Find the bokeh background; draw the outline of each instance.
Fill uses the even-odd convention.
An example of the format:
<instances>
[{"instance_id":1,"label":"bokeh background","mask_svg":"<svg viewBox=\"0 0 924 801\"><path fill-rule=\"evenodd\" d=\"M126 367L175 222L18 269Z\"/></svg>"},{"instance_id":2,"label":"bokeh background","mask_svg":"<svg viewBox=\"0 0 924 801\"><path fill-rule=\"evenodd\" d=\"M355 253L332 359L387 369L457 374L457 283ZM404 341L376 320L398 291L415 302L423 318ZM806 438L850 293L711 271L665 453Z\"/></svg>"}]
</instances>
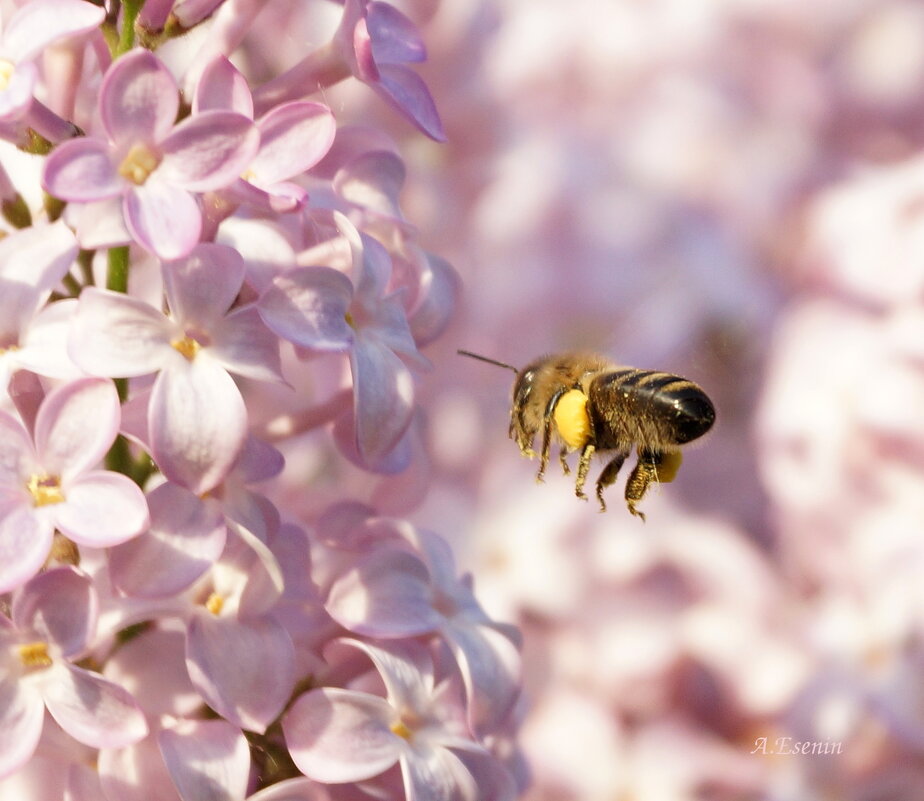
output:
<instances>
[{"instance_id":1,"label":"bokeh background","mask_svg":"<svg viewBox=\"0 0 924 801\"><path fill-rule=\"evenodd\" d=\"M410 171L402 206L428 248L451 260L461 278L460 310L447 333L426 351L435 368L422 379L422 463L402 487L377 496L379 503L449 537L490 612L523 627L527 694L520 741L533 775L528 801L919 800L924 797L924 104L924 3L908 0L421 0L397 4L421 25L430 53L421 71L439 104L449 143L430 143L360 87L351 89L401 144ZM551 470L544 486L506 436L511 373L454 355L459 346L518 365L545 352L571 348L597 349L626 364L675 372L697 380L717 402L715 431L688 451L678 479L645 499L646 525L624 511L616 485L608 513L574 499L572 481Z\"/></svg>"}]
</instances>

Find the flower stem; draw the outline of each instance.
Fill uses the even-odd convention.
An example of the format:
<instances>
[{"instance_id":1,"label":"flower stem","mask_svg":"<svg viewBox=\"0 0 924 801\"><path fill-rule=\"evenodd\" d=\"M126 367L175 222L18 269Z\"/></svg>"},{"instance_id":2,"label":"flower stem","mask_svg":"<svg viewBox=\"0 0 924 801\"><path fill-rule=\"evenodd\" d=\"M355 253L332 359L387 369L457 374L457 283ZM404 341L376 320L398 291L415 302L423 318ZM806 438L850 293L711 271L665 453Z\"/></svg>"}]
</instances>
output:
<instances>
[{"instance_id":1,"label":"flower stem","mask_svg":"<svg viewBox=\"0 0 924 801\"><path fill-rule=\"evenodd\" d=\"M122 25L116 55L121 55L127 52L133 48L135 41L135 22L141 9L144 4L144 0L123 0L122 5L123 12L122 21Z\"/></svg>"},{"instance_id":2,"label":"flower stem","mask_svg":"<svg viewBox=\"0 0 924 801\"><path fill-rule=\"evenodd\" d=\"M110 290L127 294L128 286L129 258L129 250L128 246L119 246L108 249L108 266L106 288Z\"/></svg>"}]
</instances>

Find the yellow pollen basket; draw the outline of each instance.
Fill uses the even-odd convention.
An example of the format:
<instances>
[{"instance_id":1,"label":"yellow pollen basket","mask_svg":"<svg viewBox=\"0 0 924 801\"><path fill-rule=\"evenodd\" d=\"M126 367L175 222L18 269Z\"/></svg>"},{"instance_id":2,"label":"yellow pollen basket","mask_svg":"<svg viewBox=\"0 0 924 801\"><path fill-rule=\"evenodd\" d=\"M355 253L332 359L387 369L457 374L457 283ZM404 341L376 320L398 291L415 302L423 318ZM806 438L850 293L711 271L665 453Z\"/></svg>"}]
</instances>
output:
<instances>
[{"instance_id":1,"label":"yellow pollen basket","mask_svg":"<svg viewBox=\"0 0 924 801\"><path fill-rule=\"evenodd\" d=\"M19 658L24 666L30 668L42 668L51 666L52 660L48 652L47 643L40 641L19 645L18 650Z\"/></svg>"},{"instance_id":2,"label":"yellow pollen basket","mask_svg":"<svg viewBox=\"0 0 924 801\"><path fill-rule=\"evenodd\" d=\"M60 503L64 502L65 498L60 485L60 479L55 476L49 476L42 474L33 474L27 483L27 488L33 499L33 507L38 507Z\"/></svg>"},{"instance_id":3,"label":"yellow pollen basket","mask_svg":"<svg viewBox=\"0 0 924 801\"><path fill-rule=\"evenodd\" d=\"M678 451L664 454L660 463L657 468L657 480L662 483L668 483L673 481L678 472L682 462L682 454Z\"/></svg>"},{"instance_id":4,"label":"yellow pollen basket","mask_svg":"<svg viewBox=\"0 0 924 801\"><path fill-rule=\"evenodd\" d=\"M583 447L588 441L591 431L590 421L587 409L588 398L583 392L577 389L572 389L561 396L554 410L554 421L559 435L568 447L575 450Z\"/></svg>"},{"instance_id":5,"label":"yellow pollen basket","mask_svg":"<svg viewBox=\"0 0 924 801\"><path fill-rule=\"evenodd\" d=\"M158 155L143 143L135 143L119 166L118 171L123 178L136 185L143 185L151 174L157 167L160 162Z\"/></svg>"},{"instance_id":6,"label":"yellow pollen basket","mask_svg":"<svg viewBox=\"0 0 924 801\"><path fill-rule=\"evenodd\" d=\"M188 336L171 342L171 346L185 357L189 361L193 361L201 346L199 342Z\"/></svg>"}]
</instances>

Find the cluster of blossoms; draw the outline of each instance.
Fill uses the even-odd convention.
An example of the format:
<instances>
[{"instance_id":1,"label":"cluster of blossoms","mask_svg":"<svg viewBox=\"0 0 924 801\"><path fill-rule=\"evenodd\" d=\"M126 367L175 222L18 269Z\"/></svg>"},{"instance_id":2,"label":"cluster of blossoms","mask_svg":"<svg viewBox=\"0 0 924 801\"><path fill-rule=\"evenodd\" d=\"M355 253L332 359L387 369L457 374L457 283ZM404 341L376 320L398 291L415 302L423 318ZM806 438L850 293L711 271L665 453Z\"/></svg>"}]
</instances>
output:
<instances>
[{"instance_id":1,"label":"cluster of blossoms","mask_svg":"<svg viewBox=\"0 0 924 801\"><path fill-rule=\"evenodd\" d=\"M229 60L264 11L283 25L292 5L255 0L155 0L99 4L82 0L5 2L0 54L0 191L5 236L0 246L0 796L23 799L323 801L327 799L513 799L525 774L514 742L521 708L518 632L486 615L443 539L384 511L377 501L404 492L421 448L416 375L429 364L419 350L446 329L459 285L451 266L423 249L397 205L405 169L396 145L378 126L341 122L324 102L325 92L358 79L433 140L444 137L429 91L409 65L425 59L424 45L410 20L386 2L355 0L326 7L330 37L270 79L251 80ZM311 503L272 488L287 463L307 451L320 467L301 490ZM326 17L305 3L306 26Z\"/></svg>"}]
</instances>

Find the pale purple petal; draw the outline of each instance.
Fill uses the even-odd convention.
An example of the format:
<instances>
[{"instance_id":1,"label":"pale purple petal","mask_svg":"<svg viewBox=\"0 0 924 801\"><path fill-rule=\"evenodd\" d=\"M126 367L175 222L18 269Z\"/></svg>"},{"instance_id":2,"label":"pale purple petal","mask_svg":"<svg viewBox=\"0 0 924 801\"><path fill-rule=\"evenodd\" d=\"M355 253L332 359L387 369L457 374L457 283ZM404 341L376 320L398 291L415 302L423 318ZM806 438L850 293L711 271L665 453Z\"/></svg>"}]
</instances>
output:
<instances>
[{"instance_id":1,"label":"pale purple petal","mask_svg":"<svg viewBox=\"0 0 924 801\"><path fill-rule=\"evenodd\" d=\"M105 200L80 204L70 203L65 210L65 217L74 228L79 242L82 248L90 250L128 244L132 241L124 220L122 195Z\"/></svg>"},{"instance_id":2,"label":"pale purple petal","mask_svg":"<svg viewBox=\"0 0 924 801\"><path fill-rule=\"evenodd\" d=\"M404 777L408 801L484 801L473 777L458 758L450 751L441 747L435 747L424 743L416 744L411 753L401 760L402 773Z\"/></svg>"},{"instance_id":3,"label":"pale purple petal","mask_svg":"<svg viewBox=\"0 0 924 801\"><path fill-rule=\"evenodd\" d=\"M402 220L399 204L399 196L406 178L406 170L403 160L397 155L389 151L375 151L362 154L344 165L336 174L333 181L334 188L344 199L378 214L398 221Z\"/></svg>"},{"instance_id":4,"label":"pale purple petal","mask_svg":"<svg viewBox=\"0 0 924 801\"><path fill-rule=\"evenodd\" d=\"M247 282L257 293L261 293L268 287L275 276L295 265L295 252L281 227L266 220L232 217L221 224L216 241L234 248L244 257L247 274Z\"/></svg>"},{"instance_id":5,"label":"pale purple petal","mask_svg":"<svg viewBox=\"0 0 924 801\"><path fill-rule=\"evenodd\" d=\"M88 32L98 26L105 17L104 9L81 0L35 0L20 7L7 21L3 31L3 56L14 62L30 58L37 54L55 41L77 34Z\"/></svg>"},{"instance_id":6,"label":"pale purple petal","mask_svg":"<svg viewBox=\"0 0 924 801\"><path fill-rule=\"evenodd\" d=\"M394 548L380 548L366 556L333 583L324 606L332 618L350 631L372 637L387 638L413 636L435 630L444 619L433 607L433 596L429 571L420 559L406 551Z\"/></svg>"},{"instance_id":7,"label":"pale purple petal","mask_svg":"<svg viewBox=\"0 0 924 801\"><path fill-rule=\"evenodd\" d=\"M42 687L42 694L50 714L66 732L80 742L98 748L119 748L135 743L147 734L148 728L143 714L128 692L99 675L66 663L58 663L46 671Z\"/></svg>"},{"instance_id":8,"label":"pale purple petal","mask_svg":"<svg viewBox=\"0 0 924 801\"><path fill-rule=\"evenodd\" d=\"M475 625L452 621L443 627L442 632L458 664L464 681L469 702L469 717L472 727L477 731L491 732L504 723L517 699L520 685L520 655L515 645L503 634L488 625Z\"/></svg>"},{"instance_id":9,"label":"pale purple petal","mask_svg":"<svg viewBox=\"0 0 924 801\"><path fill-rule=\"evenodd\" d=\"M260 136L260 150L249 166L259 185L268 185L289 179L309 169L324 157L333 143L336 131L336 124L330 109L321 104L309 102L293 102L276 107L258 121Z\"/></svg>"},{"instance_id":10,"label":"pale purple petal","mask_svg":"<svg viewBox=\"0 0 924 801\"><path fill-rule=\"evenodd\" d=\"M14 772L27 762L33 755L43 728L44 704L41 696L32 685L6 676L0 682L0 779Z\"/></svg>"},{"instance_id":11,"label":"pale purple petal","mask_svg":"<svg viewBox=\"0 0 924 801\"><path fill-rule=\"evenodd\" d=\"M99 752L98 767L101 783L108 799L123 801L181 801L171 780L155 737L151 736L134 745L119 749L105 749Z\"/></svg>"},{"instance_id":12,"label":"pale purple petal","mask_svg":"<svg viewBox=\"0 0 924 801\"><path fill-rule=\"evenodd\" d=\"M32 106L33 96L38 78L38 68L33 62L19 62L15 65L12 75L8 78L5 88L0 94L0 123L14 123L9 126L9 133L5 130L4 139L15 139L20 120L24 117ZM2 127L7 130L6 125Z\"/></svg>"},{"instance_id":13,"label":"pale purple petal","mask_svg":"<svg viewBox=\"0 0 924 801\"><path fill-rule=\"evenodd\" d=\"M396 711L383 699L369 694L334 688L321 688L304 693L293 705L283 720L283 731L289 752L297 767L308 777L326 783L354 782L373 777L383 772L395 763L404 749L404 741L389 728L398 718Z\"/></svg>"},{"instance_id":14,"label":"pale purple petal","mask_svg":"<svg viewBox=\"0 0 924 801\"><path fill-rule=\"evenodd\" d=\"M222 720L184 721L175 728L162 731L157 738L168 770L183 801L232 801L245 798L250 767L249 744L240 730Z\"/></svg>"},{"instance_id":15,"label":"pale purple petal","mask_svg":"<svg viewBox=\"0 0 924 801\"><path fill-rule=\"evenodd\" d=\"M457 272L448 262L435 254L425 253L426 267L420 277L418 295L413 309L408 319L411 333L417 347L422 347L433 341L444 332L456 307L461 291L461 281Z\"/></svg>"},{"instance_id":16,"label":"pale purple petal","mask_svg":"<svg viewBox=\"0 0 924 801\"><path fill-rule=\"evenodd\" d=\"M37 573L44 563L52 545L53 525L47 515L36 515L31 506L17 505L0 510L0 592L7 592L21 585Z\"/></svg>"},{"instance_id":17,"label":"pale purple petal","mask_svg":"<svg viewBox=\"0 0 924 801\"><path fill-rule=\"evenodd\" d=\"M427 56L426 48L417 28L412 21L394 7L386 3L374 1L368 4L366 17L368 32L371 38L374 57L378 64L410 62L424 62Z\"/></svg>"},{"instance_id":18,"label":"pale purple petal","mask_svg":"<svg viewBox=\"0 0 924 801\"><path fill-rule=\"evenodd\" d=\"M387 642L376 645L360 640L345 638L335 642L337 646L344 645L358 649L365 653L372 661L384 682L389 703L396 709L410 712L423 711L430 702L434 689L434 680L432 659L427 649L419 642L412 640Z\"/></svg>"},{"instance_id":19,"label":"pale purple petal","mask_svg":"<svg viewBox=\"0 0 924 801\"><path fill-rule=\"evenodd\" d=\"M198 82L193 102L193 114L209 110L231 110L252 119L253 115L253 100L247 81L228 59L223 56L217 56L203 70Z\"/></svg>"},{"instance_id":20,"label":"pale purple petal","mask_svg":"<svg viewBox=\"0 0 924 801\"><path fill-rule=\"evenodd\" d=\"M260 143L260 134L252 120L243 115L230 111L212 110L184 119L162 143L164 157L157 171L159 179L192 192L216 190L227 186L237 179L256 154Z\"/></svg>"},{"instance_id":21,"label":"pale purple petal","mask_svg":"<svg viewBox=\"0 0 924 801\"><path fill-rule=\"evenodd\" d=\"M57 527L68 537L81 544L93 547L107 547L121 543L141 533L149 523L147 504L140 488L125 475L108 471L95 471L83 475L63 487L67 501L54 507Z\"/></svg>"},{"instance_id":22,"label":"pale purple petal","mask_svg":"<svg viewBox=\"0 0 924 801\"><path fill-rule=\"evenodd\" d=\"M400 65L386 64L379 64L379 80L371 85L380 95L428 136L437 141L445 141L446 137L442 124L431 95L424 81L411 69Z\"/></svg>"},{"instance_id":23,"label":"pale purple petal","mask_svg":"<svg viewBox=\"0 0 924 801\"><path fill-rule=\"evenodd\" d=\"M81 293L77 312L74 319L69 351L72 359L82 368L92 374L119 377L130 377L156 372L179 355L169 344L181 333L175 324L147 303L120 293L89 287Z\"/></svg>"},{"instance_id":24,"label":"pale purple petal","mask_svg":"<svg viewBox=\"0 0 924 801\"><path fill-rule=\"evenodd\" d=\"M294 648L288 634L280 624L268 617L249 620L243 622L227 618L216 618L204 613L195 616L190 622L187 634L187 665L191 680L208 704L227 720L243 729L262 733L282 710L294 686L295 662Z\"/></svg>"},{"instance_id":25,"label":"pale purple petal","mask_svg":"<svg viewBox=\"0 0 924 801\"><path fill-rule=\"evenodd\" d=\"M221 561L215 565L212 572L214 591L232 603L237 603L237 617L256 618L271 610L281 596L284 588L283 575L275 556L268 546L254 534L246 529L229 521L229 529L232 534L228 539ZM229 606L225 611L229 613L233 607Z\"/></svg>"},{"instance_id":26,"label":"pale purple petal","mask_svg":"<svg viewBox=\"0 0 924 801\"><path fill-rule=\"evenodd\" d=\"M85 374L80 370L68 354L68 341L72 323L78 307L78 299L64 299L47 304L32 321L16 355L18 364L23 368L44 376L63 379L73 379Z\"/></svg>"},{"instance_id":27,"label":"pale purple petal","mask_svg":"<svg viewBox=\"0 0 924 801\"><path fill-rule=\"evenodd\" d=\"M245 267L241 255L228 246L211 243L198 244L185 258L163 264L164 281L168 304L172 315L182 327L194 327L205 334L209 334L211 329L231 307L240 291L245 276Z\"/></svg>"},{"instance_id":28,"label":"pale purple petal","mask_svg":"<svg viewBox=\"0 0 924 801\"><path fill-rule=\"evenodd\" d=\"M253 436L248 436L246 443L233 469L237 477L246 484L263 481L278 475L285 466L285 458L279 450L270 444Z\"/></svg>"},{"instance_id":29,"label":"pale purple petal","mask_svg":"<svg viewBox=\"0 0 924 801\"><path fill-rule=\"evenodd\" d=\"M345 317L354 293L352 283L341 273L329 267L305 267L293 269L276 278L260 299L258 309L265 322L275 333L299 346L319 350L346 350L353 340L353 332Z\"/></svg>"},{"instance_id":30,"label":"pale purple petal","mask_svg":"<svg viewBox=\"0 0 924 801\"><path fill-rule=\"evenodd\" d=\"M372 462L379 460L396 446L410 424L413 409L414 395L413 381L409 370L389 348L370 335L357 338L351 353L351 365L354 387L357 439L360 453Z\"/></svg>"},{"instance_id":31,"label":"pale purple petal","mask_svg":"<svg viewBox=\"0 0 924 801\"><path fill-rule=\"evenodd\" d=\"M154 598L168 597L180 592L202 575L220 556L226 540L226 530L220 508L215 503L208 503L186 489L166 482L155 489L147 496L151 519L150 528L142 535L111 550L109 564L113 583L123 592L131 596Z\"/></svg>"},{"instance_id":32,"label":"pale purple petal","mask_svg":"<svg viewBox=\"0 0 924 801\"><path fill-rule=\"evenodd\" d=\"M166 137L173 127L179 108L179 99L176 83L167 68L148 50L139 48L119 58L106 73L100 89L100 114L103 125L113 141L129 146L136 143L154 144Z\"/></svg>"},{"instance_id":33,"label":"pale purple petal","mask_svg":"<svg viewBox=\"0 0 924 801\"><path fill-rule=\"evenodd\" d=\"M38 469L31 438L20 422L9 414L0 411L0 504L14 498L24 503L29 497L26 492L25 485L30 475Z\"/></svg>"},{"instance_id":34,"label":"pale purple petal","mask_svg":"<svg viewBox=\"0 0 924 801\"><path fill-rule=\"evenodd\" d=\"M77 763L72 763L68 766L67 775L67 785L63 797L64 801L99 801L103 793L98 771L93 767Z\"/></svg>"},{"instance_id":35,"label":"pale purple petal","mask_svg":"<svg viewBox=\"0 0 924 801\"><path fill-rule=\"evenodd\" d=\"M0 277L12 282L23 283L33 287L40 292L51 290L58 284L74 263L78 247L73 233L62 221L49 224L38 224L9 234L0 241Z\"/></svg>"},{"instance_id":36,"label":"pale purple petal","mask_svg":"<svg viewBox=\"0 0 924 801\"><path fill-rule=\"evenodd\" d=\"M43 174L43 186L49 194L64 200L79 202L97 201L118 196L128 188L126 180L119 174L111 156L109 146L101 140L90 137L82 137L59 144L46 159Z\"/></svg>"},{"instance_id":37,"label":"pale purple petal","mask_svg":"<svg viewBox=\"0 0 924 801\"><path fill-rule=\"evenodd\" d=\"M117 392L112 380L101 378L82 378L61 386L50 393L40 407L35 426L35 447L38 458L44 470L50 474L58 476L65 482L93 467L102 459L114 441L119 429L120 419L120 405Z\"/></svg>"},{"instance_id":38,"label":"pale purple petal","mask_svg":"<svg viewBox=\"0 0 924 801\"><path fill-rule=\"evenodd\" d=\"M74 568L67 566L50 570L35 577L14 597L12 618L17 628L35 633L45 641L55 644L65 657L75 655L83 649L95 633L98 610L97 594L89 578Z\"/></svg>"},{"instance_id":39,"label":"pale purple petal","mask_svg":"<svg viewBox=\"0 0 924 801\"><path fill-rule=\"evenodd\" d=\"M312 780L305 777L283 780L248 797L248 801L331 801L326 788Z\"/></svg>"},{"instance_id":40,"label":"pale purple petal","mask_svg":"<svg viewBox=\"0 0 924 801\"><path fill-rule=\"evenodd\" d=\"M408 470L414 457L412 427L408 429L391 450L373 459L364 456L360 453L357 439L355 414L353 409L344 408L335 420L332 432L334 441L342 455L352 463L365 470L391 476Z\"/></svg>"},{"instance_id":41,"label":"pale purple petal","mask_svg":"<svg viewBox=\"0 0 924 801\"><path fill-rule=\"evenodd\" d=\"M252 305L235 310L211 329L213 339L209 354L231 372L261 381L283 381L279 350L279 339L266 326L256 306Z\"/></svg>"},{"instance_id":42,"label":"pale purple petal","mask_svg":"<svg viewBox=\"0 0 924 801\"><path fill-rule=\"evenodd\" d=\"M163 473L170 480L198 494L206 492L221 482L233 465L242 447L247 431L247 411L239 390L230 376L217 362L200 353L191 363L185 360L159 375L153 389L149 409L149 432L153 457Z\"/></svg>"},{"instance_id":43,"label":"pale purple petal","mask_svg":"<svg viewBox=\"0 0 924 801\"><path fill-rule=\"evenodd\" d=\"M123 210L126 226L135 241L164 260L178 259L188 254L198 242L202 227L201 213L196 199L186 190L151 176L143 186L133 187L124 197Z\"/></svg>"}]
</instances>

